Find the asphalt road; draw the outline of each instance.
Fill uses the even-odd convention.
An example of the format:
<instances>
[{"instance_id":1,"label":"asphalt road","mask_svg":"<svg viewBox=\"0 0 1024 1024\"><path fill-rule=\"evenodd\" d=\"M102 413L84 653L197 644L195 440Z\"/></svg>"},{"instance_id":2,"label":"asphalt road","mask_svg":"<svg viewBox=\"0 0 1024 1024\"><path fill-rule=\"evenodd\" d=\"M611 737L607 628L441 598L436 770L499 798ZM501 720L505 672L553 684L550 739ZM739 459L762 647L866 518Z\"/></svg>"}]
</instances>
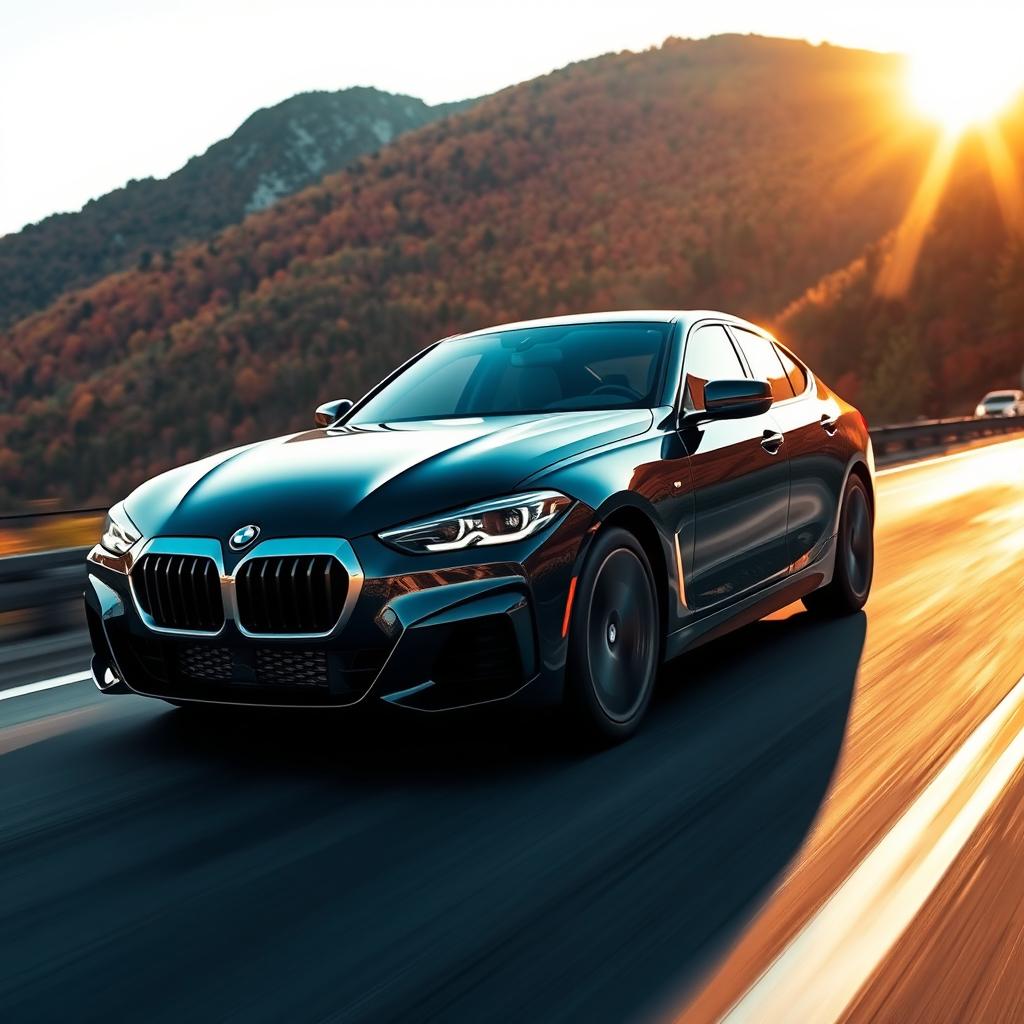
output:
<instances>
[{"instance_id":1,"label":"asphalt road","mask_svg":"<svg viewBox=\"0 0 1024 1024\"><path fill-rule=\"evenodd\" d=\"M734 1019L1012 1020L1024 1017L1024 980L1019 969L1024 933L1024 785L1012 743L1024 733L1024 701L1009 706L1024 668L1024 442L1010 442L880 476L877 583L865 614L836 623L815 622L795 607L669 665L645 731L626 745L597 755L566 747L552 720L534 717L274 718L232 715L205 720L140 697L104 698L80 682L0 700L0 1019L21 1020L569 1020ZM828 992L799 1018L780 1012L778 999L821 959ZM54 653L52 676L70 671L68 647ZM45 657L31 674L47 676Z\"/></svg>"}]
</instances>

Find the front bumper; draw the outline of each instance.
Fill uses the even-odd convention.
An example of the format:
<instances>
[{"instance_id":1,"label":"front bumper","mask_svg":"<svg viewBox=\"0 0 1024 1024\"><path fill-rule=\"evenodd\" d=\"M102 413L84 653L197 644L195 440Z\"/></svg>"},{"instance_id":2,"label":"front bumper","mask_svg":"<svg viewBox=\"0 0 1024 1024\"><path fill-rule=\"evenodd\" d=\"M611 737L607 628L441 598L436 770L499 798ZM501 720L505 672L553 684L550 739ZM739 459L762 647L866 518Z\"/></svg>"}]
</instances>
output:
<instances>
[{"instance_id":1,"label":"front bumper","mask_svg":"<svg viewBox=\"0 0 1024 1024\"><path fill-rule=\"evenodd\" d=\"M487 552L503 556L503 561L472 563L481 550L428 558L398 554L371 536L351 542L361 573L356 599L341 623L326 636L252 636L239 625L225 600L226 620L217 635L154 628L130 585L131 560L114 559L99 548L90 553L85 604L94 651L93 676L102 693L133 693L172 701L290 708L343 708L378 701L432 712L503 700L545 703L560 697L565 661L565 640L560 633L568 591L591 519L591 510L578 504L548 535ZM221 581L230 589L234 578L226 574Z\"/></svg>"}]
</instances>

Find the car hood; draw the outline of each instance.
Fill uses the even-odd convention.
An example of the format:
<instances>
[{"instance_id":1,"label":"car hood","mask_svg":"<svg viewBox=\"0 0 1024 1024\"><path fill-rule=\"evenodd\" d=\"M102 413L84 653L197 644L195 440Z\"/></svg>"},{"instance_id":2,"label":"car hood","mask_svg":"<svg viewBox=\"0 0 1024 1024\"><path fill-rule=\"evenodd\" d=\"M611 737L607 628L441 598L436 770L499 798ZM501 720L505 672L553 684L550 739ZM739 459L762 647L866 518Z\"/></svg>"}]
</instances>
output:
<instances>
[{"instance_id":1,"label":"car hood","mask_svg":"<svg viewBox=\"0 0 1024 1024\"><path fill-rule=\"evenodd\" d=\"M262 539L277 536L360 536L475 501L511 492L526 478L565 458L645 432L652 425L653 414L647 409L549 414L542 417L509 416L352 426L308 431L227 451L165 473L142 485L124 503L128 514L145 535L214 537L224 541L242 525L258 524Z\"/></svg>"}]
</instances>

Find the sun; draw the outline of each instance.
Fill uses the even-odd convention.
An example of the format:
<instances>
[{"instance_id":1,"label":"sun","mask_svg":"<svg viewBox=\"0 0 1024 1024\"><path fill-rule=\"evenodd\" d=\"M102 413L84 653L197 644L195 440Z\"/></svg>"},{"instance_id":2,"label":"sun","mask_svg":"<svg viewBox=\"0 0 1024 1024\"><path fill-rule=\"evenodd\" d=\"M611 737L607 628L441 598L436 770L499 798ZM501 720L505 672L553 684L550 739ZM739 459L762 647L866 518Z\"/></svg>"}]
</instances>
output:
<instances>
[{"instance_id":1,"label":"sun","mask_svg":"<svg viewBox=\"0 0 1024 1024\"><path fill-rule=\"evenodd\" d=\"M921 181L893 237L893 243L875 279L876 293L893 298L905 295L913 279L917 261L953 170L963 137L969 129L976 134L980 152L987 163L995 193L1007 230L1024 239L1024 177L1004 136L1000 116L1024 96L1024 63L1018 60L1016 52L1024 27L1024 7L1019 0L1012 0L1012 11L997 18L991 5L986 18L982 0L973 0L975 7L957 5L957 25L934 23L921 28L909 53L906 89L918 114L942 125Z\"/></svg>"},{"instance_id":2,"label":"sun","mask_svg":"<svg viewBox=\"0 0 1024 1024\"><path fill-rule=\"evenodd\" d=\"M1019 34L1008 30L1002 35L999 26L989 26L989 31L982 34L977 29L960 26L961 31L942 39L927 38L909 55L908 86L913 105L922 116L940 123L950 132L959 134L968 128L990 120L1006 109L1024 88L1024 65L1015 51L1019 41Z\"/></svg>"}]
</instances>

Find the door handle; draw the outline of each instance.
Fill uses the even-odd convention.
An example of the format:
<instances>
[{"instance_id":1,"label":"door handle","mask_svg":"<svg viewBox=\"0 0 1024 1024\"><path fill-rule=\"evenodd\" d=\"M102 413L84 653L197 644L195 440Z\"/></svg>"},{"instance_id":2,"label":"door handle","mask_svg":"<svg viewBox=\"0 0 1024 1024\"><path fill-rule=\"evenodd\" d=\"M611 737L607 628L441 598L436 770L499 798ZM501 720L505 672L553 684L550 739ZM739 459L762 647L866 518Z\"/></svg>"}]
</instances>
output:
<instances>
[{"instance_id":1,"label":"door handle","mask_svg":"<svg viewBox=\"0 0 1024 1024\"><path fill-rule=\"evenodd\" d=\"M832 436L837 432L838 426L838 417L831 417L823 413L820 419L820 424L825 432L830 436Z\"/></svg>"},{"instance_id":2,"label":"door handle","mask_svg":"<svg viewBox=\"0 0 1024 1024\"><path fill-rule=\"evenodd\" d=\"M783 434L777 431L765 430L760 445L769 455L776 455L780 450L784 442L784 438Z\"/></svg>"}]
</instances>

